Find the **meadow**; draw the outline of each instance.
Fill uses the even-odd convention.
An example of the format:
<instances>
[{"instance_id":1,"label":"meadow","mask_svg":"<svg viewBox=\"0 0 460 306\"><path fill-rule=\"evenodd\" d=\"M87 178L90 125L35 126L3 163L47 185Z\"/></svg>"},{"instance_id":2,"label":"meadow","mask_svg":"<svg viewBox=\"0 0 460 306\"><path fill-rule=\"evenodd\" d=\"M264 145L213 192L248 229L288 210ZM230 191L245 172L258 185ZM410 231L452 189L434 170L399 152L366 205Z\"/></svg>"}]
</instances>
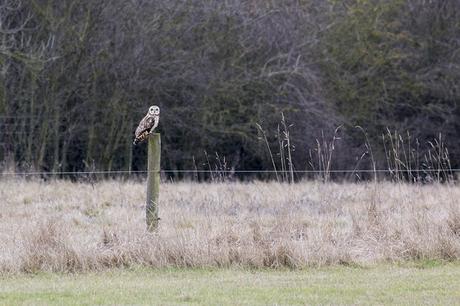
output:
<instances>
[{"instance_id":1,"label":"meadow","mask_svg":"<svg viewBox=\"0 0 460 306\"><path fill-rule=\"evenodd\" d=\"M309 181L292 184L263 182L241 183L165 183L161 185L159 212L160 226L156 232L147 232L145 224L145 182L125 181L103 181L92 184L66 181L53 181L1 180L0 185L0 274L5 276L26 273L56 272L61 273L94 272L117 268L249 268L294 269L340 265L353 266L365 266L412 261L457 261L460 257L460 186L453 184L430 184L426 185L395 183L324 183Z\"/></svg>"},{"instance_id":2,"label":"meadow","mask_svg":"<svg viewBox=\"0 0 460 306\"><path fill-rule=\"evenodd\" d=\"M118 269L95 273L71 274L42 273L31 275L0 278L0 305L184 305L356 305L383 304L400 305L457 305L460 300L460 265L452 264L426 263L399 266L391 265L381 265L371 268L366 268L339 266L296 270L276 269L260 269L252 270L235 268L223 269Z\"/></svg>"}]
</instances>

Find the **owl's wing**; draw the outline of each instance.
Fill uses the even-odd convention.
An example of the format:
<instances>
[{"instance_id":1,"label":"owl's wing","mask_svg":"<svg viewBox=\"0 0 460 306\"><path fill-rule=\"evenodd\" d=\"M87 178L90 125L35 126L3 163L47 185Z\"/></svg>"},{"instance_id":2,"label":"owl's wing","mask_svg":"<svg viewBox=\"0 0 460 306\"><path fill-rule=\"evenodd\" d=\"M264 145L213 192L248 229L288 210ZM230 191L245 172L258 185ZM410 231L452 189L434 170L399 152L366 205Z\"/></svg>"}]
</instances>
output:
<instances>
[{"instance_id":1,"label":"owl's wing","mask_svg":"<svg viewBox=\"0 0 460 306\"><path fill-rule=\"evenodd\" d=\"M149 130L150 130L154 123L154 118L150 117L152 116L147 115L141 120L135 132L135 137L137 138L143 133Z\"/></svg>"}]
</instances>

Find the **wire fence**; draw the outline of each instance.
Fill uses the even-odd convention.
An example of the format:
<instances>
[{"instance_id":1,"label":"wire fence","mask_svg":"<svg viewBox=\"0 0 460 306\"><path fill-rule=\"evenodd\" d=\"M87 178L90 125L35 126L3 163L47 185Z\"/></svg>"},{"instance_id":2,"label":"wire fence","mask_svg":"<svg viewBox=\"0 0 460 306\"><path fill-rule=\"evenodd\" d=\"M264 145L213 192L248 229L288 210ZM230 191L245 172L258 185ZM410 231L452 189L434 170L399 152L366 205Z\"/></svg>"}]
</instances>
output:
<instances>
[{"instance_id":1,"label":"wire fence","mask_svg":"<svg viewBox=\"0 0 460 306\"><path fill-rule=\"evenodd\" d=\"M447 168L440 168L412 169L408 168L388 169L343 169L291 170L287 169L283 170L255 170L203 169L162 169L160 172L167 175L200 175L207 176L217 175L229 177L233 175L267 175L275 175L288 176L293 173L298 177L310 175L332 175L349 174L353 175L366 174L387 174L397 176L401 176L405 175L414 177L422 175L429 176L452 176L457 173L460 173L460 168L453 169ZM17 176L30 177L36 176L47 177L60 177L71 176L75 177L82 176L127 176L144 175L150 173L145 170L107 170L85 171L20 171L0 172L0 177L13 177ZM26 115L16 116L0 115L0 129L17 125L21 126L23 130L17 131L1 131L0 136L12 136L28 134L25 130L31 127L24 123L31 119L37 119L41 116ZM66 125L63 123L58 123L59 128ZM0 142L0 146L5 146L7 142ZM14 119L21 123L10 121Z\"/></svg>"},{"instance_id":2,"label":"wire fence","mask_svg":"<svg viewBox=\"0 0 460 306\"><path fill-rule=\"evenodd\" d=\"M352 170L348 169L338 170L261 170L193 170L187 169L183 170L167 169L161 169L160 172L167 173L175 173L192 174L196 173L209 174L286 174L292 173L303 174L341 173L418 173L455 173L460 172L460 168L458 169L413 169L409 170L403 169L360 169ZM105 171L60 171L52 172L54 171L46 172L0 172L0 176L49 176L72 175L102 175L129 174L146 174L150 172L146 170L109 170Z\"/></svg>"}]
</instances>

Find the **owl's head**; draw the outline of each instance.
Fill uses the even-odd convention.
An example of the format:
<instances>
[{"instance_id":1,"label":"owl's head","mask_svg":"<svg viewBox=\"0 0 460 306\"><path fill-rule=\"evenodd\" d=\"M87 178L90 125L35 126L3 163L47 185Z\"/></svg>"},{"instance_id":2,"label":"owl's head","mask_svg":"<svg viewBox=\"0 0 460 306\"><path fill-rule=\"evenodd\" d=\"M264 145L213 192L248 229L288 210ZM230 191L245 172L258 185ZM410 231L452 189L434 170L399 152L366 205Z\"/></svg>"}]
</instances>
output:
<instances>
[{"instance_id":1,"label":"owl's head","mask_svg":"<svg viewBox=\"0 0 460 306\"><path fill-rule=\"evenodd\" d=\"M158 106L154 105L150 107L148 112L150 116L151 115L159 115L160 113L160 108Z\"/></svg>"}]
</instances>

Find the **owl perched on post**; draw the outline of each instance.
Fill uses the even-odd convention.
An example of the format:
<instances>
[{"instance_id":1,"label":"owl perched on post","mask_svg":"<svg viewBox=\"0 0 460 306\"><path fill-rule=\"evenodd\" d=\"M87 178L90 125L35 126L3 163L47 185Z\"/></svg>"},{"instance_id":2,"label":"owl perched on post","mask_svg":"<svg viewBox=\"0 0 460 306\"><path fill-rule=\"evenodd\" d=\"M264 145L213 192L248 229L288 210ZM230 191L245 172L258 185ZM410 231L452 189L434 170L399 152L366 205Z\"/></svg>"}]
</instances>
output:
<instances>
[{"instance_id":1,"label":"owl perched on post","mask_svg":"<svg viewBox=\"0 0 460 306\"><path fill-rule=\"evenodd\" d=\"M135 132L135 138L133 144L136 145L141 142L147 139L148 137L154 130L158 125L159 121L160 109L159 107L154 105L149 108L148 112L145 117L141 120Z\"/></svg>"}]
</instances>

